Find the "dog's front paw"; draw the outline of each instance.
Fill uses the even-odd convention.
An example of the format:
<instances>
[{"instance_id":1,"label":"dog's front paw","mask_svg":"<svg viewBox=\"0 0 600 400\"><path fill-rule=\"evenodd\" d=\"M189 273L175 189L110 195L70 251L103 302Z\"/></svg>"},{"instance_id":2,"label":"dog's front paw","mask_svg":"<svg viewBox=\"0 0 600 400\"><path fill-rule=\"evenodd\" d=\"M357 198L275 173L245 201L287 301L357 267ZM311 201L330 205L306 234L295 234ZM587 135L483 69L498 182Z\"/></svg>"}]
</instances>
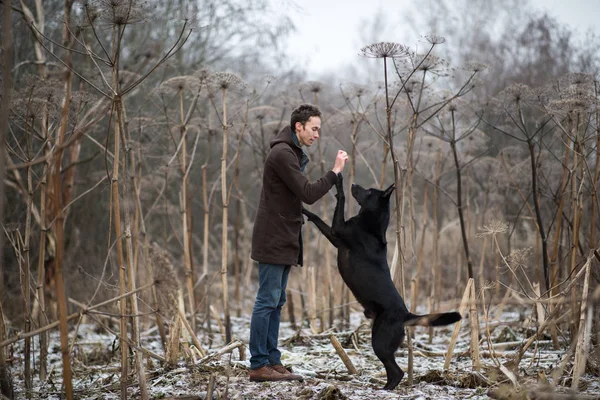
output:
<instances>
[{"instance_id":1,"label":"dog's front paw","mask_svg":"<svg viewBox=\"0 0 600 400\"><path fill-rule=\"evenodd\" d=\"M312 221L312 217L315 215L313 213L306 209L307 208L302 207L302 214L304 214L310 222L311 219Z\"/></svg>"}]
</instances>

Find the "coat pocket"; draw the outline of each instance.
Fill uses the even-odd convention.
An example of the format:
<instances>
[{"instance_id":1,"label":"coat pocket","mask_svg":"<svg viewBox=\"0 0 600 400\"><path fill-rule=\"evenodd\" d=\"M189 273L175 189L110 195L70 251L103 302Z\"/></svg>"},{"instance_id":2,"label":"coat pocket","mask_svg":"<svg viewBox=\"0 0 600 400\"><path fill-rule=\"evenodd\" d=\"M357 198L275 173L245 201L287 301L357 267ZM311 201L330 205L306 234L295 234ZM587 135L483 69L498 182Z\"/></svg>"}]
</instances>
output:
<instances>
[{"instance_id":1,"label":"coat pocket","mask_svg":"<svg viewBox=\"0 0 600 400\"><path fill-rule=\"evenodd\" d=\"M278 213L279 217L285 221L294 222L298 223L303 221L302 215L293 214L285 213Z\"/></svg>"},{"instance_id":2,"label":"coat pocket","mask_svg":"<svg viewBox=\"0 0 600 400\"><path fill-rule=\"evenodd\" d=\"M292 256L293 254L296 258L299 250L299 240L301 228L303 221L302 215L286 213L277 213L278 217L276 221L273 221L272 229L276 236L276 240L280 251L288 253L288 250Z\"/></svg>"}]
</instances>

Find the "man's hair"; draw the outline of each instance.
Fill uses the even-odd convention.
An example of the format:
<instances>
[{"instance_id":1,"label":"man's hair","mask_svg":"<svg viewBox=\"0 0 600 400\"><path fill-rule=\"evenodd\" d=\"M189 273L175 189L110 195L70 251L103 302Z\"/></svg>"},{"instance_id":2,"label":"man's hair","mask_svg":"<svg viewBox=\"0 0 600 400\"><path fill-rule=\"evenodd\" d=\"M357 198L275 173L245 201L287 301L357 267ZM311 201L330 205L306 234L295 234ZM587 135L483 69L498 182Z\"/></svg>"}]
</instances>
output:
<instances>
[{"instance_id":1,"label":"man's hair","mask_svg":"<svg viewBox=\"0 0 600 400\"><path fill-rule=\"evenodd\" d=\"M300 122L304 126L307 121L312 117L321 117L321 112L317 106L310 104L302 104L292 111L290 123L290 126L293 132L295 131L295 126L296 122Z\"/></svg>"}]
</instances>

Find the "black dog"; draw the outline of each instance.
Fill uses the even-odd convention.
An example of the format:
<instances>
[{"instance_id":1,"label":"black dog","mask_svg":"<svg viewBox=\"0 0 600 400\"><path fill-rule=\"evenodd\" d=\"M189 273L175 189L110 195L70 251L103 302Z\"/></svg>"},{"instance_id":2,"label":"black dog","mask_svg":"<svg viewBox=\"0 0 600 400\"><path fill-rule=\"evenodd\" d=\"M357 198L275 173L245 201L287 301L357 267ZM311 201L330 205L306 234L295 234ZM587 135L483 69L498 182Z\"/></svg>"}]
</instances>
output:
<instances>
[{"instance_id":1,"label":"black dog","mask_svg":"<svg viewBox=\"0 0 600 400\"><path fill-rule=\"evenodd\" d=\"M386 233L390 216L390 197L394 189L393 185L384 191L376 189L366 189L358 185L352 185L352 195L360 206L359 214L345 221L344 216L344 207L345 199L342 175L338 173L337 186L337 202L331 227L310 211L303 209L303 214L307 216L338 250L338 269L344 281L364 309L365 317L374 319L372 330L372 346L375 353L384 365L387 373L387 382L383 389L393 390L400 382L405 374L395 361L395 352L403 340L405 333L404 327L417 325L424 326L438 326L447 325L458 321L462 318L458 312L418 315L410 313L392 281L387 260L387 248Z\"/></svg>"}]
</instances>

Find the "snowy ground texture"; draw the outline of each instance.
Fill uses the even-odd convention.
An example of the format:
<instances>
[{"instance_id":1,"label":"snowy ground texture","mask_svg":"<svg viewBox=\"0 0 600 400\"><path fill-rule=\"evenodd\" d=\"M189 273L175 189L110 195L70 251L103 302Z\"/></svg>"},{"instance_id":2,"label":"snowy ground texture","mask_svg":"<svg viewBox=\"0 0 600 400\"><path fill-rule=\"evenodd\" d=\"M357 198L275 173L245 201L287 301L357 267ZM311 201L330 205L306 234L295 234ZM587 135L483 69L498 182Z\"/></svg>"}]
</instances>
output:
<instances>
[{"instance_id":1,"label":"snowy ground texture","mask_svg":"<svg viewBox=\"0 0 600 400\"><path fill-rule=\"evenodd\" d=\"M470 337L468 320L464 320L449 371L443 374L444 356L454 326L435 329L431 345L426 328L418 328L415 334L414 383L409 387L406 377L393 392L380 390L385 382L385 370L371 349L369 323L359 312L353 314L349 331L336 334L359 373L352 376L336 353L327 334L313 336L308 328L293 330L288 323L282 323L280 341L284 364L305 377L304 382L255 383L248 380L249 354L247 347L249 332L249 318L232 318L234 337L244 343L246 360L241 361L238 349L205 363L183 358L176 368L167 370L154 360L147 364L148 384L151 399L205 399L210 375L216 376L214 399L317 399L322 400L349 399L487 399L504 384L512 386L507 378L483 352L488 351L487 340L481 340L482 368L479 374L473 373L468 350ZM114 337L98 328L95 324L84 324L80 326L73 354L73 383L77 400L119 399L119 365L120 353ZM569 393L572 360L568 362L559 382L552 382L551 373L559 364L568 347L568 342L559 350L554 350L549 340L543 340L525 355L516 371L519 388L509 389L511 399L539 398L525 395L527 391L534 389L547 379L554 387L554 392ZM516 349L516 344L531 336L535 331L524 327L523 316L516 312L505 312L492 328L492 342L498 346L503 342L509 344L504 348L496 347L500 362L505 362ZM33 399L61 399L61 359L58 332L52 331L50 338L48 377L43 383L35 376ZM26 398L23 377L23 342L18 342L9 354L17 400ZM582 379L578 395L569 398L600 398L600 379L595 371L588 371ZM159 354L164 355L156 329L150 329L142 334L143 347ZM397 361L406 372L408 360L406 347L397 351ZM136 378L132 375L128 398L140 399ZM216 335L209 352L215 352L224 346L221 335ZM206 338L199 334L200 340L204 345ZM34 351L37 372L37 347Z\"/></svg>"}]
</instances>

